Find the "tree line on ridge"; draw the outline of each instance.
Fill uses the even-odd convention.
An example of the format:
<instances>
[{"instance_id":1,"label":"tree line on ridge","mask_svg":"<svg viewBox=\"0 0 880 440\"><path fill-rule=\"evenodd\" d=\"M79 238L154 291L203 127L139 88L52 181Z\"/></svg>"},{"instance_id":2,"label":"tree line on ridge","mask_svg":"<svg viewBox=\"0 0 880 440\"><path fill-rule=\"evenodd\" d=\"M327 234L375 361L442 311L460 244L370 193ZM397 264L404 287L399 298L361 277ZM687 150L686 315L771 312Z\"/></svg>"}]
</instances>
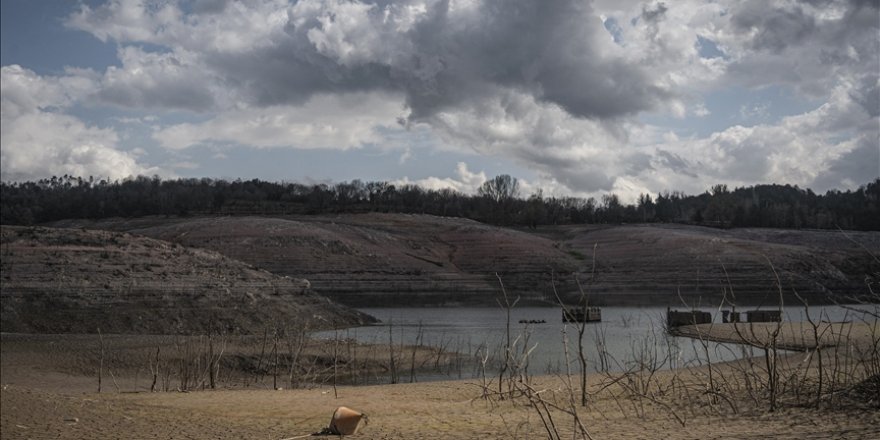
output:
<instances>
[{"instance_id":1,"label":"tree line on ridge","mask_svg":"<svg viewBox=\"0 0 880 440\"><path fill-rule=\"evenodd\" d=\"M395 185L388 182L363 182L359 180L334 184L308 184L263 181L258 179L229 181L205 178L164 179L142 176L114 181L65 176L35 181L0 183L0 220L3 224L28 225L72 218L138 217L143 216L331 214L377 212L412 213L466 218L497 225L535 228L541 225L674 222L720 227L748 227L880 230L880 178L853 190L831 190L823 194L789 185L768 184L730 189L725 185L715 185L700 195L687 195L677 191L640 195L635 203L625 204L613 193L600 198L546 197L541 192L523 197L516 178L502 174L485 182L473 196L449 189L433 190L411 184Z\"/></svg>"}]
</instances>

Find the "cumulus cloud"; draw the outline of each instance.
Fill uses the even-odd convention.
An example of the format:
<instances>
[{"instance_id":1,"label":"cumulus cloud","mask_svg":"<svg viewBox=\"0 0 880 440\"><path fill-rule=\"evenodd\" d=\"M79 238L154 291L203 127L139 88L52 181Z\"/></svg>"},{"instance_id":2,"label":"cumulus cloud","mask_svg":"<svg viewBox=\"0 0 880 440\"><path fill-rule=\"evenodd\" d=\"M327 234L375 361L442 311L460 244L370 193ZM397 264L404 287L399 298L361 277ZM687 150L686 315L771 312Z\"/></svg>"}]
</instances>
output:
<instances>
[{"instance_id":1,"label":"cumulus cloud","mask_svg":"<svg viewBox=\"0 0 880 440\"><path fill-rule=\"evenodd\" d=\"M730 19L717 37L728 46L733 58L728 68L728 79L757 87L770 83L790 85L803 93L823 97L836 85L841 77L853 77L876 72L880 57L880 43L876 38L880 25L877 19L879 5L875 2L839 1L830 0L822 2L772 2L752 1L733 3L730 9Z\"/></svg>"},{"instance_id":2,"label":"cumulus cloud","mask_svg":"<svg viewBox=\"0 0 880 440\"><path fill-rule=\"evenodd\" d=\"M305 102L314 93L384 89L402 91L415 121L498 88L518 90L560 106L573 115L594 118L612 118L650 109L671 93L647 71L627 61L620 50L602 38L607 32L588 2L486 1L482 2L440 1L381 4L330 0L303 0L289 6L286 2L262 2L249 9L237 2L213 10L213 14L186 14L175 1L156 4L117 0L93 9L85 5L68 19L69 26L90 32L100 39L128 43L151 43L195 54L205 69L236 88L242 101L265 105ZM123 52L124 66L114 74L122 76L122 71L142 72L149 66L158 71L168 68L171 57ZM258 23L253 11L260 11L265 19Z\"/></svg>"},{"instance_id":3,"label":"cumulus cloud","mask_svg":"<svg viewBox=\"0 0 880 440\"><path fill-rule=\"evenodd\" d=\"M160 173L159 169L141 166L133 155L116 148L118 137L113 130L87 126L77 119L66 115L49 112L34 112L16 118L4 119L4 129L0 135L2 171L2 179L16 181L37 179L63 175L107 177L112 179L123 178L135 175L148 175Z\"/></svg>"},{"instance_id":4,"label":"cumulus cloud","mask_svg":"<svg viewBox=\"0 0 880 440\"><path fill-rule=\"evenodd\" d=\"M100 81L101 85L96 97L104 102L125 107L181 109L195 111L208 110L214 107L215 99L222 96L222 90L215 87L216 82L207 77L208 73L192 64L191 56L183 52L171 53L150 53L136 47L128 46L119 49L118 59L123 63L121 67L109 66Z\"/></svg>"},{"instance_id":5,"label":"cumulus cloud","mask_svg":"<svg viewBox=\"0 0 880 440\"><path fill-rule=\"evenodd\" d=\"M3 81L1 106L4 119L9 118L16 118L27 114L41 111L66 107L97 89L97 85L90 72L80 70L70 69L70 74L58 77L42 77L30 70L18 65L2 66L2 77Z\"/></svg>"},{"instance_id":6,"label":"cumulus cloud","mask_svg":"<svg viewBox=\"0 0 880 440\"><path fill-rule=\"evenodd\" d=\"M402 100L394 95L373 93L362 93L346 95L325 95L315 96L302 106L277 106L229 111L204 123L184 123L162 128L154 132L154 136L165 148L180 149L200 144L218 143L225 144L243 144L261 148L279 147L349 149L372 143L379 143L385 138L378 130L403 130L396 121L402 110Z\"/></svg>"},{"instance_id":7,"label":"cumulus cloud","mask_svg":"<svg viewBox=\"0 0 880 440\"><path fill-rule=\"evenodd\" d=\"M803 114L783 118L778 124L761 124L747 127L738 125L713 134L705 139L688 139L667 143L658 148L653 164L658 169L672 171L638 176L642 181L651 183L656 187L698 192L707 188L709 182L723 182L735 185L750 185L756 183L787 182L810 187L822 191L833 188L853 187L880 176L880 147L876 115L872 116L852 95L858 84L842 84L835 89L827 103L812 111Z\"/></svg>"},{"instance_id":8,"label":"cumulus cloud","mask_svg":"<svg viewBox=\"0 0 880 440\"><path fill-rule=\"evenodd\" d=\"M183 8L191 2L159 0L109 0L95 7L83 3L65 20L68 27L88 32L104 42L113 41L120 43L152 44L158 46L179 48L200 53L216 51L225 52L248 51L260 46L273 44L273 37L282 31L287 19L287 9L290 5L287 0L242 1L222 0L197 0L190 5L192 13L187 13Z\"/></svg>"},{"instance_id":9,"label":"cumulus cloud","mask_svg":"<svg viewBox=\"0 0 880 440\"><path fill-rule=\"evenodd\" d=\"M211 143L234 143L252 147L351 148L405 138L397 120L421 137L427 129L440 146L504 157L537 173L540 184L578 195L611 190L630 194L649 189L678 189L700 193L713 183L748 184L774 181L828 187L866 181L880 174L869 158L877 152L880 112L878 3L835 0L805 2L775 1L658 1L418 0L397 1L271 0L249 2L229 0L162 1L112 0L100 6L83 5L68 17L67 25L119 45L120 66L68 76L82 82L20 95L4 86L4 115L22 110L43 112L76 99L56 90L74 91L97 102L139 109L181 109L201 115L204 121L161 125L154 137L170 150ZM778 114L771 102L738 103L730 112L742 110L739 124L702 137L670 134L667 128L643 124L642 115L672 116L690 122L711 116L705 96L732 85L753 89L783 87L820 104L804 114ZM460 178L428 180L424 185L469 188Z\"/></svg>"},{"instance_id":10,"label":"cumulus cloud","mask_svg":"<svg viewBox=\"0 0 880 440\"><path fill-rule=\"evenodd\" d=\"M465 194L475 194L480 186L488 180L485 172L481 171L478 173L469 171L467 163L459 162L456 168L456 178L446 178L430 177L422 179L412 180L405 177L401 179L394 180L389 183L399 186L406 185L417 185L423 188L434 190L442 190L446 189L451 190Z\"/></svg>"},{"instance_id":11,"label":"cumulus cloud","mask_svg":"<svg viewBox=\"0 0 880 440\"><path fill-rule=\"evenodd\" d=\"M450 144L463 144L485 155L507 155L537 171L540 175L550 176L572 189L585 188L591 190L610 189L613 182L614 165L620 153L623 127L609 125L588 119L575 118L559 106L543 103L526 94L510 92L494 96L448 112L441 112L429 119L429 124Z\"/></svg>"},{"instance_id":12,"label":"cumulus cloud","mask_svg":"<svg viewBox=\"0 0 880 440\"><path fill-rule=\"evenodd\" d=\"M141 174L150 174L159 171L138 164L134 155L117 149L118 136L113 130L89 126L76 118L60 112L82 95L89 93L94 89L94 85L89 79L78 75L59 77L42 77L17 65L2 67L2 90L0 94L3 128L0 138L0 170L3 180L29 180L64 175L121 178Z\"/></svg>"}]
</instances>

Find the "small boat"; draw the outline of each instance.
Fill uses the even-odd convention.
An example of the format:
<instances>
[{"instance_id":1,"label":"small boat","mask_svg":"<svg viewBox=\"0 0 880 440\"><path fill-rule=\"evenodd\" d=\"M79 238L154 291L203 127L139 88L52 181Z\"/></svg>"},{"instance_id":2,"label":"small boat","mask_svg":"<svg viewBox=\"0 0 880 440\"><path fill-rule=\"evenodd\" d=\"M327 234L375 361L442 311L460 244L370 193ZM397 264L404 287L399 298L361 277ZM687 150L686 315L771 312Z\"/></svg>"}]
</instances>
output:
<instances>
[{"instance_id":1,"label":"small boat","mask_svg":"<svg viewBox=\"0 0 880 440\"><path fill-rule=\"evenodd\" d=\"M542 324L546 323L546 320L540 319L542 320L532 320L523 319L519 320L520 325L521 324Z\"/></svg>"}]
</instances>

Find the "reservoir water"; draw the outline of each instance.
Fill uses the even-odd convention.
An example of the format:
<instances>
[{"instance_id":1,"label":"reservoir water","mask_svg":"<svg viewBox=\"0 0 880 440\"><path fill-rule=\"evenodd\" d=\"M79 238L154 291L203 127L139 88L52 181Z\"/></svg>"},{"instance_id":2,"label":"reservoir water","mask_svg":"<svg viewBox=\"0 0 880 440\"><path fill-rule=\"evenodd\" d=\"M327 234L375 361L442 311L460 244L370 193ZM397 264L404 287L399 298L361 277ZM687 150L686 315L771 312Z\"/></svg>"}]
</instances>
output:
<instances>
[{"instance_id":1,"label":"reservoir water","mask_svg":"<svg viewBox=\"0 0 880 440\"><path fill-rule=\"evenodd\" d=\"M489 374L497 372L503 362L507 335L507 314L501 307L403 308L365 308L359 309L381 320L381 324L316 334L320 338L345 338L368 344L388 345L390 341L394 346L425 345L463 354L468 361L465 367L449 368L445 371L422 371L417 380L435 380L447 378L470 378L480 374L482 360L486 358L485 369ZM602 307L602 322L586 324L582 341L590 371L622 371L643 365L658 369L673 368L735 359L758 354L759 350L734 344L707 342L667 335L664 328L666 307ZM551 374L564 373L568 367L573 372L579 371L577 359L578 324L562 324L560 307L514 307L510 313L510 330L512 351L518 360L526 359L522 353L529 352L525 366L531 374ZM812 319L835 322L863 319L863 314L854 312L845 306L810 307ZM784 321L805 321L805 309L799 306L783 308ZM714 322L722 322L718 309L699 309L713 313ZM538 324L519 323L522 320L547 322ZM741 307L739 311L753 310L755 307ZM878 306L861 306L875 310ZM568 357L564 344L568 340Z\"/></svg>"}]
</instances>

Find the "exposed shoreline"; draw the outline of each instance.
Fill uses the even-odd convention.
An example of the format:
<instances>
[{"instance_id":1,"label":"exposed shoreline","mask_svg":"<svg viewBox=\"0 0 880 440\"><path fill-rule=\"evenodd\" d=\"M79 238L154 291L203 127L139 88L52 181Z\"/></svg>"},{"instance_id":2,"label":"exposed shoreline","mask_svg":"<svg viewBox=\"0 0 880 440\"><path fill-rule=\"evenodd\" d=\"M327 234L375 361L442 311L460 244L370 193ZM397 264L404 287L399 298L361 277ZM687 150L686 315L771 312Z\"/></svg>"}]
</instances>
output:
<instances>
[{"instance_id":1,"label":"exposed shoreline","mask_svg":"<svg viewBox=\"0 0 880 440\"><path fill-rule=\"evenodd\" d=\"M847 349L824 348L824 357L813 361L813 352L779 356L777 363L781 383L773 413L761 381L767 378L763 358L689 366L671 370L652 370L649 366L629 371L587 375L588 406L571 405L570 395L578 388L579 376L556 375L499 378L496 374L487 378L387 385L343 386L322 385L295 389L223 389L189 392L132 392L131 374L104 374L104 392L96 393L96 376L87 365L81 365L79 374L70 369L71 359L48 343L33 350L4 343L2 354L2 412L2 439L37 438L106 439L125 437L142 438L256 438L279 439L315 432L326 426L334 407L343 405L368 413L370 421L357 438L372 439L470 439L547 438L547 432L535 407L521 393L504 397L497 390L533 389L532 402L547 402L561 438L572 437L573 419L565 410L573 408L593 438L621 439L642 438L688 439L707 438L772 438L785 439L870 438L880 436L880 401L864 376L877 367L877 339L860 337L860 332L876 332L876 325L834 333L847 335ZM820 389L821 400L814 399L816 372L826 372L824 389ZM841 373L840 380L831 384L831 371ZM717 324L712 327L720 331L727 327ZM791 324L790 331L804 328Z\"/></svg>"},{"instance_id":2,"label":"exposed shoreline","mask_svg":"<svg viewBox=\"0 0 880 440\"><path fill-rule=\"evenodd\" d=\"M761 348L775 346L778 350L803 351L834 347L844 344L852 344L858 346L870 346L880 338L880 324L864 322L844 322L840 323L818 322L812 323L803 320L802 322L760 323L715 323L679 326L669 329L672 335L717 342L749 345Z\"/></svg>"}]
</instances>

